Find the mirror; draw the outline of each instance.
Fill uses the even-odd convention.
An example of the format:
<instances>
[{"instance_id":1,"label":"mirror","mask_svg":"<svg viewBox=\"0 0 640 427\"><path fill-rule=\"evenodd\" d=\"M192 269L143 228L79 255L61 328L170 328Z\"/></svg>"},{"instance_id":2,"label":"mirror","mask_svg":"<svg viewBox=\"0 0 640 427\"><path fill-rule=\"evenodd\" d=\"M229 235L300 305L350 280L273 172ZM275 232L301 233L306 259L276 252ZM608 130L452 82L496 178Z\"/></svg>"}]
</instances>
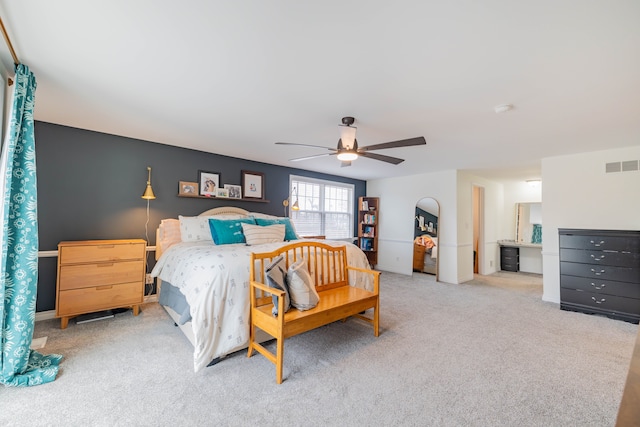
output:
<instances>
[{"instance_id":1,"label":"mirror","mask_svg":"<svg viewBox=\"0 0 640 427\"><path fill-rule=\"evenodd\" d=\"M435 275L437 281L438 249L439 209L439 204L434 198L424 198L419 200L415 207L414 228L413 257L413 271Z\"/></svg>"},{"instance_id":2,"label":"mirror","mask_svg":"<svg viewBox=\"0 0 640 427\"><path fill-rule=\"evenodd\" d=\"M516 242L524 244L542 244L542 203L516 203L516 229L515 238Z\"/></svg>"}]
</instances>

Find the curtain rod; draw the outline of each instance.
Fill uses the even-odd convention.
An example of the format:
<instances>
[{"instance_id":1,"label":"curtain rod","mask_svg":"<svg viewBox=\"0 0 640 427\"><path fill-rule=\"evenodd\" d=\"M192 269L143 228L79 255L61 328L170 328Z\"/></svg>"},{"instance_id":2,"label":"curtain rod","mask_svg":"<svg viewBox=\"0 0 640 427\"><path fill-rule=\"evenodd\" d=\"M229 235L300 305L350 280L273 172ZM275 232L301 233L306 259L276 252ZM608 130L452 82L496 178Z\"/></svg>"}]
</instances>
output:
<instances>
[{"instance_id":1,"label":"curtain rod","mask_svg":"<svg viewBox=\"0 0 640 427\"><path fill-rule=\"evenodd\" d=\"M0 19L0 29L2 32L5 40L10 52L13 59L14 63L16 66L20 63L17 57L17 55L14 49L7 32L2 20L1 16ZM9 86L13 85L13 80L9 77L8 82Z\"/></svg>"},{"instance_id":2,"label":"curtain rod","mask_svg":"<svg viewBox=\"0 0 640 427\"><path fill-rule=\"evenodd\" d=\"M1 16L0 19L0 28L3 34L5 40L9 49L15 65L18 65L19 63L16 53L10 40L8 34L4 25Z\"/></svg>"}]
</instances>

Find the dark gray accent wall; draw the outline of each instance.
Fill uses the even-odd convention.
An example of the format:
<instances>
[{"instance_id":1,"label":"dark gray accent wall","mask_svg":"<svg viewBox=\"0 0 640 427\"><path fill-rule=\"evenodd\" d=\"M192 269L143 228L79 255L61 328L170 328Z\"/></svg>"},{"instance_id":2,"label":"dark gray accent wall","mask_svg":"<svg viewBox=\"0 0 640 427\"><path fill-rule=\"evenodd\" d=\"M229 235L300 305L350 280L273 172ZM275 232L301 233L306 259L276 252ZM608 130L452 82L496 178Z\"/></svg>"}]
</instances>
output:
<instances>
[{"instance_id":1,"label":"dark gray accent wall","mask_svg":"<svg viewBox=\"0 0 640 427\"><path fill-rule=\"evenodd\" d=\"M180 215L196 215L208 209L220 206L235 206L248 210L284 216L282 201L288 198L289 174L349 183L355 186L355 199L366 194L366 182L347 178L252 161L107 134L36 121L35 126L38 193L39 247L41 251L56 250L59 242L72 240L145 238L145 227L147 202L141 198L147 179L147 166L152 166L152 186L157 199L150 201L150 219L147 227L150 245L155 245L155 230L163 218L176 218ZM269 203L250 202L231 200L181 198L177 196L179 181L198 181L198 169L221 173L220 184L241 184L241 170L265 173L265 196ZM39 264L37 311L55 310L56 258L41 258Z\"/></svg>"},{"instance_id":2,"label":"dark gray accent wall","mask_svg":"<svg viewBox=\"0 0 640 427\"><path fill-rule=\"evenodd\" d=\"M433 222L435 230L438 230L438 217L417 207L415 209L415 216L423 216L425 219L425 226L429 222ZM434 236L438 233L431 233L423 232L420 228L417 220L414 220L414 238L426 234L430 234Z\"/></svg>"}]
</instances>

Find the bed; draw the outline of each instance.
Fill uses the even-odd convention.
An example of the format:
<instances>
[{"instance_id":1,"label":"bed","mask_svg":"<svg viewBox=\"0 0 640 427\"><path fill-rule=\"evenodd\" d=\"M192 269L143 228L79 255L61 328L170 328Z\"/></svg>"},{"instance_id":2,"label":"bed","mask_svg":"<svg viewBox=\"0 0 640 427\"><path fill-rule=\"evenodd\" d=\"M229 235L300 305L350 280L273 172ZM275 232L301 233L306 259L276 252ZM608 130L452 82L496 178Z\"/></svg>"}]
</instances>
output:
<instances>
[{"instance_id":1,"label":"bed","mask_svg":"<svg viewBox=\"0 0 640 427\"><path fill-rule=\"evenodd\" d=\"M289 243L288 239L263 239L246 236L247 243L215 244L208 221L217 224L235 224L246 221L242 228L261 231L276 228L280 231L283 227L270 227L281 223L286 229L285 238L299 238L292 227L287 226L288 218L281 218L231 207L224 207L206 211L196 217L184 217L162 220L156 234L156 264L150 275L158 278L159 302L189 340L194 348L194 368L196 372L229 354L247 347L249 336L249 287L250 253L270 251ZM346 246L349 265L361 268L370 268L365 254L355 245L347 242L322 240L326 243L335 246ZM355 286L373 290L373 283L369 276L353 272L350 281Z\"/></svg>"},{"instance_id":2,"label":"bed","mask_svg":"<svg viewBox=\"0 0 640 427\"><path fill-rule=\"evenodd\" d=\"M415 271L427 273L436 275L437 270L437 237L426 234L414 238L413 269Z\"/></svg>"}]
</instances>

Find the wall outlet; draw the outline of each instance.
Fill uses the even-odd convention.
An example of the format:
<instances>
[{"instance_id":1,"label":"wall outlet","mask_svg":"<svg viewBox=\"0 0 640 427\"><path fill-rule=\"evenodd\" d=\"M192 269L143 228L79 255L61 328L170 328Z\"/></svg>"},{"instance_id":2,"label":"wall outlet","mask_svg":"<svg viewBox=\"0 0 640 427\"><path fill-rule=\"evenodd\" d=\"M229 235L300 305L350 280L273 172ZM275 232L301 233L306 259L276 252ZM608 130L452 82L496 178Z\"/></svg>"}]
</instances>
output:
<instances>
[{"instance_id":1,"label":"wall outlet","mask_svg":"<svg viewBox=\"0 0 640 427\"><path fill-rule=\"evenodd\" d=\"M153 284L154 282L154 278L150 275L152 274L146 274L145 279L145 284Z\"/></svg>"}]
</instances>

